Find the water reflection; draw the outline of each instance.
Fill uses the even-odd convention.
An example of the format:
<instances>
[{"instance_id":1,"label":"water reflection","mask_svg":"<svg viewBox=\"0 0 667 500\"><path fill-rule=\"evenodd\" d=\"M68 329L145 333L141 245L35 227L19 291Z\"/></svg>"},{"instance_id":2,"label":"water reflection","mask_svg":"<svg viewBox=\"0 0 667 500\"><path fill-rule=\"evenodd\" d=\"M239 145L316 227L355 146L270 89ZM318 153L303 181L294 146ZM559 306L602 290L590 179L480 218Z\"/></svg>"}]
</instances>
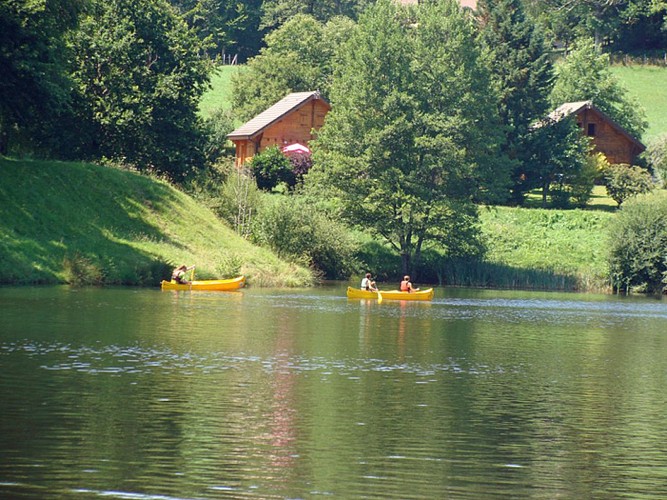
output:
<instances>
[{"instance_id":1,"label":"water reflection","mask_svg":"<svg viewBox=\"0 0 667 500\"><path fill-rule=\"evenodd\" d=\"M667 308L664 301L606 297L440 289L433 303L346 300L342 287L299 291L245 289L239 293L192 293L140 290L44 288L0 290L3 327L0 337L2 417L0 421L0 496L32 498L306 498L324 496L351 498L417 498L562 497L571 498L662 497L667 494L663 387L667 377Z\"/></svg>"}]
</instances>

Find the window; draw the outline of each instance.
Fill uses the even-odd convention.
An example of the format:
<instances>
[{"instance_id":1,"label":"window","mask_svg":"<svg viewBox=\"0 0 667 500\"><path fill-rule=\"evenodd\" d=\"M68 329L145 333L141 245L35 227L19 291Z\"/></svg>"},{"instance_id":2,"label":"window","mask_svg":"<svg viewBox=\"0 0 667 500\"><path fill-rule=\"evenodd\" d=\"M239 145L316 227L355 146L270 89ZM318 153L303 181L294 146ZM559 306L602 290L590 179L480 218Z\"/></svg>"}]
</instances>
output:
<instances>
[{"instance_id":1,"label":"window","mask_svg":"<svg viewBox=\"0 0 667 500\"><path fill-rule=\"evenodd\" d=\"M587 135L592 137L596 135L596 124L594 123L589 123L587 126Z\"/></svg>"}]
</instances>

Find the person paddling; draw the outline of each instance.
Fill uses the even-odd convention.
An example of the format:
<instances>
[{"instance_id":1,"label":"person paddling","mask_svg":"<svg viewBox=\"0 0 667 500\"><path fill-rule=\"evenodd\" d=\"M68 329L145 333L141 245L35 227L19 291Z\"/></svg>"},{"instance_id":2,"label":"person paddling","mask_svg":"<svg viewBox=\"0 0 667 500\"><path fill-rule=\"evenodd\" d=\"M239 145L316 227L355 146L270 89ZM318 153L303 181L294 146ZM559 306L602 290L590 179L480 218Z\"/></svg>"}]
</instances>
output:
<instances>
[{"instance_id":1,"label":"person paddling","mask_svg":"<svg viewBox=\"0 0 667 500\"><path fill-rule=\"evenodd\" d=\"M412 292L415 290L414 289L410 281L410 276L406 275L405 274L403 281L401 281L400 286L400 291L405 292Z\"/></svg>"},{"instance_id":2,"label":"person paddling","mask_svg":"<svg viewBox=\"0 0 667 500\"><path fill-rule=\"evenodd\" d=\"M371 273L366 273L365 277L362 279L360 287L363 290L375 292L377 292L376 282L372 280L372 276Z\"/></svg>"},{"instance_id":3,"label":"person paddling","mask_svg":"<svg viewBox=\"0 0 667 500\"><path fill-rule=\"evenodd\" d=\"M185 276L187 271L194 270L195 266L193 265L189 267L184 264L174 269L172 273L171 280L176 283L181 284L190 284L190 281L187 280Z\"/></svg>"}]
</instances>

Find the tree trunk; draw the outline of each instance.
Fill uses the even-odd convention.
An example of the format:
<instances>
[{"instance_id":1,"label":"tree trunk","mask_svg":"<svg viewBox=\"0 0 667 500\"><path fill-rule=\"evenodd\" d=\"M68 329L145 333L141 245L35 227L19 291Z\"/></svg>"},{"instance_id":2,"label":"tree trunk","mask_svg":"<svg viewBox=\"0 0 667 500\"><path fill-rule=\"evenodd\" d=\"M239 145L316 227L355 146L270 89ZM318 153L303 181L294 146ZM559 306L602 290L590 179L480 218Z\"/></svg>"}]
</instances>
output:
<instances>
[{"instance_id":1,"label":"tree trunk","mask_svg":"<svg viewBox=\"0 0 667 500\"><path fill-rule=\"evenodd\" d=\"M402 271L403 275L408 275L410 271L411 257L410 253L406 251L402 251L401 253L402 267Z\"/></svg>"},{"instance_id":2,"label":"tree trunk","mask_svg":"<svg viewBox=\"0 0 667 500\"><path fill-rule=\"evenodd\" d=\"M0 155L6 156L8 152L9 140L9 135L6 128L5 123L0 115Z\"/></svg>"}]
</instances>

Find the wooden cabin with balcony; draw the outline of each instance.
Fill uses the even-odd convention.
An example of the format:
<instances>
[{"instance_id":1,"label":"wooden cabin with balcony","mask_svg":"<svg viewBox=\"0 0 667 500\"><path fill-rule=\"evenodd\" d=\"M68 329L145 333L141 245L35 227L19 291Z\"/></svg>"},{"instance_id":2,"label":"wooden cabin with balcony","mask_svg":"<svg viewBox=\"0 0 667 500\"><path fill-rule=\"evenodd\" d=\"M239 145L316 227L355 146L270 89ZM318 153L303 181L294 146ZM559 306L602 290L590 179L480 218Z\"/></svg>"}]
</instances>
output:
<instances>
[{"instance_id":1,"label":"wooden cabin with balcony","mask_svg":"<svg viewBox=\"0 0 667 500\"><path fill-rule=\"evenodd\" d=\"M323 126L326 115L331 108L330 104L316 91L291 93L266 110L239 127L227 136L236 146L235 162L236 166L240 167L250 160L256 154L271 146L276 146L282 149L293 144L307 145L314 137L314 132L318 130Z\"/></svg>"}]
</instances>

